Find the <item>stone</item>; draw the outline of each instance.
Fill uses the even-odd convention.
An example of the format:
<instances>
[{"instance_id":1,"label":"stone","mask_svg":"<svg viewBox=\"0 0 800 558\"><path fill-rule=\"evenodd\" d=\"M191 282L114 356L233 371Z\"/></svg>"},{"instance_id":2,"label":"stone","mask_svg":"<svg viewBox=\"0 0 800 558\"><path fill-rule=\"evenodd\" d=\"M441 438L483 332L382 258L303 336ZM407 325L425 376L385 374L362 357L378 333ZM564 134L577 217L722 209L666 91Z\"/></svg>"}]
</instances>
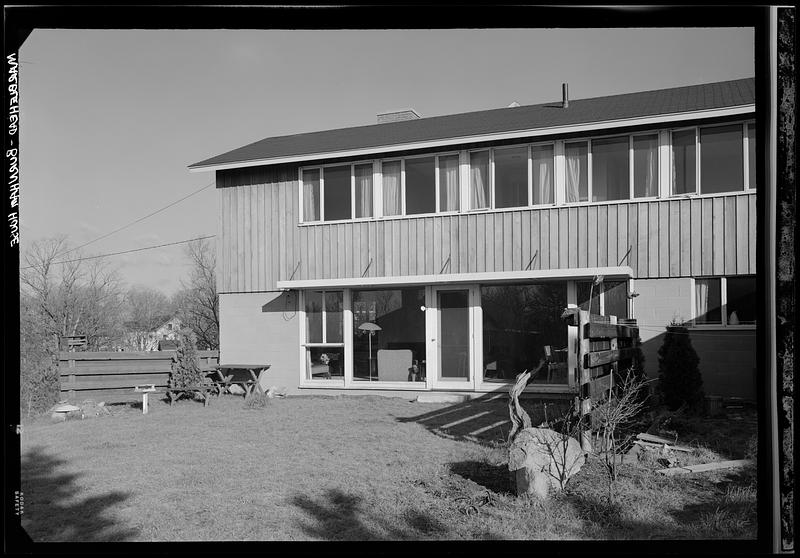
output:
<instances>
[{"instance_id":1,"label":"stone","mask_svg":"<svg viewBox=\"0 0 800 558\"><path fill-rule=\"evenodd\" d=\"M229 393L233 394L238 395L244 394L245 392L244 388L237 384L231 384L228 388Z\"/></svg>"},{"instance_id":2,"label":"stone","mask_svg":"<svg viewBox=\"0 0 800 558\"><path fill-rule=\"evenodd\" d=\"M271 386L266 392L267 397L272 398L277 397L281 398L285 397L288 390L286 387L282 386L281 387Z\"/></svg>"},{"instance_id":3,"label":"stone","mask_svg":"<svg viewBox=\"0 0 800 558\"><path fill-rule=\"evenodd\" d=\"M560 491L569 478L578 472L584 464L585 456L577 439L570 437L564 439L561 433L549 429L531 427L519 431L510 445L508 467L511 475L512 485L517 495L534 494L543 499L547 499L551 491Z\"/></svg>"}]
</instances>

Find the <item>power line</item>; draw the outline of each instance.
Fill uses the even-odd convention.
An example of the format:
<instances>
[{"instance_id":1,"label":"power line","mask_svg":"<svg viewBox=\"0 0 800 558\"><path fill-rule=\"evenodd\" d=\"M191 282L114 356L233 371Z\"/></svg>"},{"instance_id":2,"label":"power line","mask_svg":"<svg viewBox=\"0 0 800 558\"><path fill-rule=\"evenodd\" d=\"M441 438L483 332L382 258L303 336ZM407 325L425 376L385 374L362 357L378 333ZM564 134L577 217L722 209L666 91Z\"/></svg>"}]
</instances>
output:
<instances>
[{"instance_id":1,"label":"power line","mask_svg":"<svg viewBox=\"0 0 800 558\"><path fill-rule=\"evenodd\" d=\"M210 187L216 183L213 181L197 190L153 212L138 219L112 231L106 234L96 238L86 243L61 253L54 257L61 257L102 239L112 235L140 222L169 208L194 195Z\"/></svg>"},{"instance_id":2,"label":"power line","mask_svg":"<svg viewBox=\"0 0 800 558\"><path fill-rule=\"evenodd\" d=\"M180 244L191 242L193 241L213 238L217 235L208 235L200 237L179 241L146 247L117 252L85 257L72 260L68 260L53 262L53 265L59 264L70 263L94 259L130 253L165 247ZM36 266L28 266L19 269L22 270L30 269Z\"/></svg>"}]
</instances>

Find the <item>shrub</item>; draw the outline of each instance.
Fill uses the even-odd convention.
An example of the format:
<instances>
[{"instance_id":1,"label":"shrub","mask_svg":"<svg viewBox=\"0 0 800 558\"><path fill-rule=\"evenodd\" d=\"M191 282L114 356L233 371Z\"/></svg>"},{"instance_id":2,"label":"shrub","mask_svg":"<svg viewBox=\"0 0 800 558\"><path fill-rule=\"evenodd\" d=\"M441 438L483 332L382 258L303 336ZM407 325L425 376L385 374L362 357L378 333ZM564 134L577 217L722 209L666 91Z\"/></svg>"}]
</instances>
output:
<instances>
[{"instance_id":1,"label":"shrub","mask_svg":"<svg viewBox=\"0 0 800 558\"><path fill-rule=\"evenodd\" d=\"M189 330L183 329L178 332L177 344L178 346L176 355L172 363L172 368L169 380L169 387L172 389L184 389L193 388L203 385L206 379L204 373L199 369L195 345L195 339L193 333Z\"/></svg>"},{"instance_id":2,"label":"shrub","mask_svg":"<svg viewBox=\"0 0 800 558\"><path fill-rule=\"evenodd\" d=\"M686 327L673 323L668 326L664 341L658 351L659 359L659 390L661 394L663 403L673 410L685 404L688 410L694 413L700 412L703 406L704 394L702 390L703 381L699 369L699 358L693 347Z\"/></svg>"}]
</instances>

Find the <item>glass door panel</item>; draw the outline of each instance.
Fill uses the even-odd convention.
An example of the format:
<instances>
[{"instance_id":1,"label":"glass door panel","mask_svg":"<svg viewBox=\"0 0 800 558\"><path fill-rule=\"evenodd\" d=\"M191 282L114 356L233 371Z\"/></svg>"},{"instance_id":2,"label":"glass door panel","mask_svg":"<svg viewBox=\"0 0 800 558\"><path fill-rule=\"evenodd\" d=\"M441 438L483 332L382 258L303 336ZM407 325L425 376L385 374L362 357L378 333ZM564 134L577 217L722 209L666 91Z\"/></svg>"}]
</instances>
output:
<instances>
[{"instance_id":1,"label":"glass door panel","mask_svg":"<svg viewBox=\"0 0 800 558\"><path fill-rule=\"evenodd\" d=\"M447 382L470 382L471 378L470 370L471 368L470 307L469 289L437 290L437 304L439 311L438 336L438 379Z\"/></svg>"}]
</instances>

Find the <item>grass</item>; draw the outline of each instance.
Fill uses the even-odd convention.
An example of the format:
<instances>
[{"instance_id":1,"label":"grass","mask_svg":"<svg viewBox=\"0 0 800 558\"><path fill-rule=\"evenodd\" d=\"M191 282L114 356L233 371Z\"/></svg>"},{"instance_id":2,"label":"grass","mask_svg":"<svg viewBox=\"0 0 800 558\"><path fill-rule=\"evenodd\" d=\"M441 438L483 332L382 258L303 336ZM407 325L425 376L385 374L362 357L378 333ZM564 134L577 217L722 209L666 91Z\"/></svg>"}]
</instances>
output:
<instances>
[{"instance_id":1,"label":"grass","mask_svg":"<svg viewBox=\"0 0 800 558\"><path fill-rule=\"evenodd\" d=\"M240 397L223 396L204 408L201 402L181 401L172 406L152 400L149 415L128 406L111 406L112 417L53 424L42 418L25 425L22 436L22 479L25 502L23 526L34 541L378 540L495 539L718 539L755 538L755 471L735 470L666 477L654 473L657 464L622 465L616 501L607 502L603 469L598 459L590 459L562 493L546 501L510 495L504 441L508 429L505 399L490 399L457 405L413 403L403 399L372 396L312 396L269 399L247 406ZM729 441L709 449L701 439L705 430L699 422L691 440L679 432L680 443L690 443L720 459L740 459L734 448L745 451L750 430L737 424ZM537 425L537 407L525 404ZM735 432L743 441L733 444Z\"/></svg>"}]
</instances>

